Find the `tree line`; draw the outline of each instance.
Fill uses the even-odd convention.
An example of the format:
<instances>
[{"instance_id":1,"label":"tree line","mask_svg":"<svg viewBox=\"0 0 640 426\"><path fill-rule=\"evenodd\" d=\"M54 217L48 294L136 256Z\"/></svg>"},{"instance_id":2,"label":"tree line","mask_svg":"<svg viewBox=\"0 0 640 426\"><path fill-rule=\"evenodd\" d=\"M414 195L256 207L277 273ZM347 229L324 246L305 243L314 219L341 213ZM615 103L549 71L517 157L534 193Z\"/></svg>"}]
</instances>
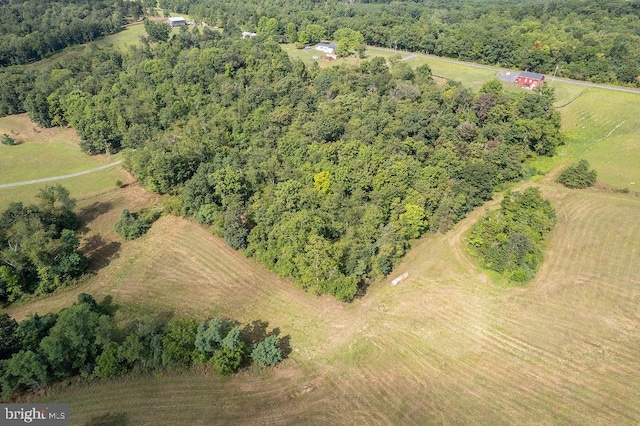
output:
<instances>
[{"instance_id":1,"label":"tree line","mask_svg":"<svg viewBox=\"0 0 640 426\"><path fill-rule=\"evenodd\" d=\"M236 321L218 318L209 319L200 323L190 318L174 317L167 322L154 317L145 317L124 323L114 318L115 310L108 297L98 304L92 296L83 293L79 295L76 303L57 312L42 316L34 314L19 323L6 314L0 315L0 391L3 400L7 401L21 392L37 390L57 381L76 376L101 379L129 374L145 374L156 371L186 369L196 365L205 365L221 375L230 375L252 363L263 367L272 366L280 362L289 350L286 341L273 332L266 333L266 323L258 321L244 326Z\"/></svg>"},{"instance_id":2,"label":"tree line","mask_svg":"<svg viewBox=\"0 0 640 426\"><path fill-rule=\"evenodd\" d=\"M127 17L136 20L143 14L143 5L137 1L107 0L94 1L84 0L49 1L27 0L13 0L0 3L0 67L27 63L41 59L70 46L86 43L106 35L120 31Z\"/></svg>"},{"instance_id":3,"label":"tree line","mask_svg":"<svg viewBox=\"0 0 640 426\"><path fill-rule=\"evenodd\" d=\"M404 61L373 58L356 67L312 68L291 60L278 44L268 39L241 40L238 34L220 34L206 29L202 32L184 29L165 42L147 43L123 53L105 48L56 65L35 75L21 105L40 126L70 125L78 131L83 149L90 154L126 149L125 164L147 188L172 199L172 211L211 226L226 241L312 293L333 295L340 300L352 300L366 281L388 274L413 240L428 231L448 230L469 211L492 196L494 188L527 175L522 161L530 155L552 155L561 142L559 114L553 109L554 91L549 87L515 93L504 92L498 80L485 84L477 95L453 80L442 86L435 85L428 65L412 70Z\"/></svg>"},{"instance_id":4,"label":"tree line","mask_svg":"<svg viewBox=\"0 0 640 426\"><path fill-rule=\"evenodd\" d=\"M319 2L309 0L296 2L253 0L242 2L226 0L159 0L162 6L180 13L187 13L212 25L257 30L259 34L270 34L283 41L307 43L315 42L317 37L308 38L308 34L319 34L331 38L338 29L349 28L362 33L366 44L425 53L507 67L597 82L640 86L640 2L620 0L609 1L585 0L486 1L482 2L456 1L417 2L413 1L333 1Z\"/></svg>"}]
</instances>

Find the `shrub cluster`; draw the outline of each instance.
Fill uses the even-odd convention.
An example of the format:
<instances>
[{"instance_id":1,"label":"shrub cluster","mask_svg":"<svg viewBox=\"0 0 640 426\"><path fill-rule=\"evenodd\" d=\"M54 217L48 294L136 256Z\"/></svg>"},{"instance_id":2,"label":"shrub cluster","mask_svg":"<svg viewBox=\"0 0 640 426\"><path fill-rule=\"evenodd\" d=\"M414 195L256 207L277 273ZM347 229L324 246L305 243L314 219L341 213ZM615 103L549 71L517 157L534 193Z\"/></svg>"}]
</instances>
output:
<instances>
[{"instance_id":1,"label":"shrub cluster","mask_svg":"<svg viewBox=\"0 0 640 426\"><path fill-rule=\"evenodd\" d=\"M131 212L127 209L123 209L118 220L114 226L117 233L126 240L131 240L136 239L145 234L150 229L152 224L160 217L161 213L160 211L153 209L144 209L137 213Z\"/></svg>"},{"instance_id":2,"label":"shrub cluster","mask_svg":"<svg viewBox=\"0 0 640 426\"><path fill-rule=\"evenodd\" d=\"M1 140L0 138L0 142L4 145L11 146L18 145L19 143L20 142L11 137L7 134L3 134Z\"/></svg>"},{"instance_id":3,"label":"shrub cluster","mask_svg":"<svg viewBox=\"0 0 640 426\"><path fill-rule=\"evenodd\" d=\"M473 228L468 240L472 252L480 257L484 266L501 274L510 281L517 282L525 282L533 278L542 259L544 239L554 226L555 222L555 211L549 201L543 199L538 188L532 187L527 189L522 193L513 193L505 196L500 210L487 213Z\"/></svg>"},{"instance_id":4,"label":"shrub cluster","mask_svg":"<svg viewBox=\"0 0 640 426\"><path fill-rule=\"evenodd\" d=\"M597 177L596 171L590 168L590 164L584 159L564 169L558 176L557 181L568 188L579 189L590 187L594 185Z\"/></svg>"}]
</instances>

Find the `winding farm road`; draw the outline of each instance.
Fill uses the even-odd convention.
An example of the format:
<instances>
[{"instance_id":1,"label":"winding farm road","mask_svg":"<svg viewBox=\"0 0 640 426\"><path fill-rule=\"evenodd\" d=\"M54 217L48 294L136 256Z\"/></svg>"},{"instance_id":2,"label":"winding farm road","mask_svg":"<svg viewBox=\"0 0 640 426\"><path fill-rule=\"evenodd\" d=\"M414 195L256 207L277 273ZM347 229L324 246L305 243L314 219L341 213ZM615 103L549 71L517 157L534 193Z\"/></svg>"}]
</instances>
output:
<instances>
[{"instance_id":1,"label":"winding farm road","mask_svg":"<svg viewBox=\"0 0 640 426\"><path fill-rule=\"evenodd\" d=\"M114 162L92 169L70 174L62 175L51 177L32 180L19 182L0 184L0 189L28 185L59 180L69 178L80 176L96 172L118 165L122 163L122 159Z\"/></svg>"},{"instance_id":2,"label":"winding farm road","mask_svg":"<svg viewBox=\"0 0 640 426\"><path fill-rule=\"evenodd\" d=\"M468 62L447 58L413 52L397 50L387 48L372 46L367 46L367 48L405 55L410 55L410 56L402 59L409 59L415 57L420 57L432 60L466 66L476 68L490 70L498 72L515 71L510 69L480 64L472 62ZM546 75L546 77L554 81L581 86L586 87L596 88L623 92L635 94L640 94L640 89L636 89L627 87L608 85L588 82L584 81L558 77L556 75L555 79L552 75Z\"/></svg>"}]
</instances>

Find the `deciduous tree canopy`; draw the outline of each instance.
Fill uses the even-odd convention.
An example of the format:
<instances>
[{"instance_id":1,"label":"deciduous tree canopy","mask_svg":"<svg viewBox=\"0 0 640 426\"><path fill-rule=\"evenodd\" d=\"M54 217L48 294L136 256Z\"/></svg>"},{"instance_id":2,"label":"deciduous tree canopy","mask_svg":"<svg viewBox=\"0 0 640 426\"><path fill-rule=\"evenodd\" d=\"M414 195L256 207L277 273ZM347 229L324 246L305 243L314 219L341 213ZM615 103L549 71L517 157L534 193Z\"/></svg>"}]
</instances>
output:
<instances>
[{"instance_id":1,"label":"deciduous tree canopy","mask_svg":"<svg viewBox=\"0 0 640 426\"><path fill-rule=\"evenodd\" d=\"M182 369L201 363L210 363L213 370L222 375L228 375L249 364L249 345L253 344L252 360L260 366L273 366L284 359L277 334L266 335L266 328L257 333L254 328L251 339L244 337L240 323L215 318L199 324L194 320L176 316L166 324L153 318L147 317L123 324L114 320L114 310L109 297L98 304L89 294L80 294L76 303L55 314L49 314L43 317L34 314L19 324L5 314L0 317L0 393L5 400L18 392L42 387L55 380L80 374L86 378L107 378L125 374L131 371L142 373L163 368Z\"/></svg>"},{"instance_id":2,"label":"deciduous tree canopy","mask_svg":"<svg viewBox=\"0 0 640 426\"><path fill-rule=\"evenodd\" d=\"M25 206L21 203L13 203L4 211L0 213L0 304L4 305L14 302L24 294L34 293L48 293L84 273L88 263L84 255L78 250L80 242L76 232L78 221L72 210L75 202L64 187L58 185L43 188L38 195L41 201L39 206Z\"/></svg>"},{"instance_id":3,"label":"deciduous tree canopy","mask_svg":"<svg viewBox=\"0 0 640 426\"><path fill-rule=\"evenodd\" d=\"M521 283L533 278L542 259L544 240L555 224L555 211L549 201L543 199L538 188L531 187L520 193L507 194L502 202L500 210L488 213L475 225L469 237L469 244L473 252L481 258L484 266L501 274L509 280Z\"/></svg>"}]
</instances>

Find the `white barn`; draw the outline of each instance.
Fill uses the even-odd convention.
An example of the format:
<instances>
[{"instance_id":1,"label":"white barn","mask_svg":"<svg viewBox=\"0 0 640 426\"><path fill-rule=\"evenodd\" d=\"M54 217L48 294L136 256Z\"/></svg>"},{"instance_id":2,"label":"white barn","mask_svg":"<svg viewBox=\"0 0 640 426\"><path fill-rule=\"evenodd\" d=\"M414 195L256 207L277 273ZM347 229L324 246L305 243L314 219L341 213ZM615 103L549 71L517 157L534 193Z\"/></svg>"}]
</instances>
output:
<instances>
[{"instance_id":1,"label":"white barn","mask_svg":"<svg viewBox=\"0 0 640 426\"><path fill-rule=\"evenodd\" d=\"M185 18L181 17L171 17L167 19L167 23L172 27L183 26L187 25Z\"/></svg>"}]
</instances>

